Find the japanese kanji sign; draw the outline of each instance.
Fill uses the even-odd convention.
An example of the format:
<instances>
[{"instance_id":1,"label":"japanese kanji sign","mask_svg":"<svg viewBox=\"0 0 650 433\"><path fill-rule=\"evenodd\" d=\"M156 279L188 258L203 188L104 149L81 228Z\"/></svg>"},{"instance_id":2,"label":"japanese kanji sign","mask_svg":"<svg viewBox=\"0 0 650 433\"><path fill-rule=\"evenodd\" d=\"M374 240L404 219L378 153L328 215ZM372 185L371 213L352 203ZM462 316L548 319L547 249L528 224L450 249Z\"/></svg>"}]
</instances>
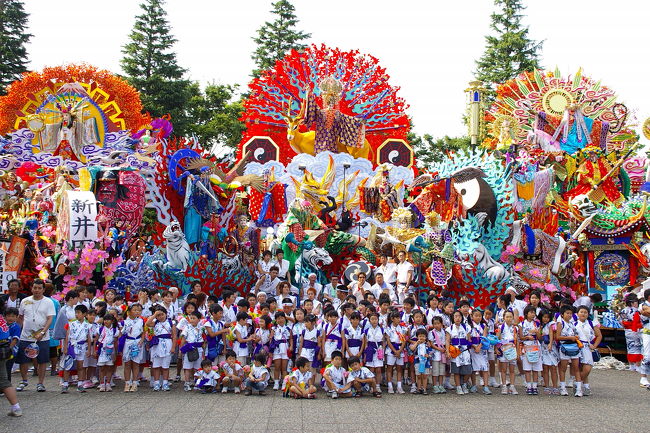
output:
<instances>
[{"instance_id":1,"label":"japanese kanji sign","mask_svg":"<svg viewBox=\"0 0 650 433\"><path fill-rule=\"evenodd\" d=\"M67 191L68 229L69 239L75 247L80 246L89 241L97 241L98 236L97 229L97 202L93 193L88 191Z\"/></svg>"}]
</instances>

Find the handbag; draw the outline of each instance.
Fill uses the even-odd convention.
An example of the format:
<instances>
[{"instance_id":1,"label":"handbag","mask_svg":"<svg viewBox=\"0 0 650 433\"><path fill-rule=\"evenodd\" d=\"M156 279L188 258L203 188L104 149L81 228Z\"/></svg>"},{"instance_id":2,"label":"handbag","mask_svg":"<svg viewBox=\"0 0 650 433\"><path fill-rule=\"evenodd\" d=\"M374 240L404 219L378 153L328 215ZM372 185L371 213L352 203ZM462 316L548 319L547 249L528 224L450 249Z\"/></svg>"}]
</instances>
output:
<instances>
[{"instance_id":1,"label":"handbag","mask_svg":"<svg viewBox=\"0 0 650 433\"><path fill-rule=\"evenodd\" d=\"M199 358L199 352L198 348L195 348L195 347L190 350L186 352L187 357L189 362L194 362L198 360Z\"/></svg>"},{"instance_id":2,"label":"handbag","mask_svg":"<svg viewBox=\"0 0 650 433\"><path fill-rule=\"evenodd\" d=\"M517 352L515 347L514 344L506 344L502 346L502 350L503 356L507 361L513 361L517 359Z\"/></svg>"},{"instance_id":3,"label":"handbag","mask_svg":"<svg viewBox=\"0 0 650 433\"><path fill-rule=\"evenodd\" d=\"M525 352L527 360L529 363L534 364L538 362L540 358L540 349L539 345L530 345L525 347Z\"/></svg>"},{"instance_id":4,"label":"handbag","mask_svg":"<svg viewBox=\"0 0 650 433\"><path fill-rule=\"evenodd\" d=\"M592 359L594 363L597 362L601 360L601 356L600 352L596 349L592 351Z\"/></svg>"},{"instance_id":5,"label":"handbag","mask_svg":"<svg viewBox=\"0 0 650 433\"><path fill-rule=\"evenodd\" d=\"M10 342L7 340L0 342L0 360L4 360L5 361L11 359L13 356L13 352L10 347Z\"/></svg>"},{"instance_id":6,"label":"handbag","mask_svg":"<svg viewBox=\"0 0 650 433\"><path fill-rule=\"evenodd\" d=\"M572 342L574 343L561 343L560 345L560 349L562 353L566 356L570 357L574 357L578 355L580 352L580 350L577 344L578 343Z\"/></svg>"}]
</instances>

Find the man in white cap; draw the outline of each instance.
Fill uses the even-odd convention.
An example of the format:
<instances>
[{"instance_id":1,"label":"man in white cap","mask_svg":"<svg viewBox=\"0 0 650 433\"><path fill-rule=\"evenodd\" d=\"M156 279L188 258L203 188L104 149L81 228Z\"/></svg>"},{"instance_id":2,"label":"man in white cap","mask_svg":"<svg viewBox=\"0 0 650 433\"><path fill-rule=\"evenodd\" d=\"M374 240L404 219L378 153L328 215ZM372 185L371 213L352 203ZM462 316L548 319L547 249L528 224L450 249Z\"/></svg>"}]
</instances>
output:
<instances>
[{"instance_id":1,"label":"man in white cap","mask_svg":"<svg viewBox=\"0 0 650 433\"><path fill-rule=\"evenodd\" d=\"M304 283L303 284L303 289L302 293L306 293L306 292L309 288L313 288L316 289L317 293L321 292L322 286L321 284L317 282L317 275L314 273L310 273L308 276L308 280Z\"/></svg>"}]
</instances>

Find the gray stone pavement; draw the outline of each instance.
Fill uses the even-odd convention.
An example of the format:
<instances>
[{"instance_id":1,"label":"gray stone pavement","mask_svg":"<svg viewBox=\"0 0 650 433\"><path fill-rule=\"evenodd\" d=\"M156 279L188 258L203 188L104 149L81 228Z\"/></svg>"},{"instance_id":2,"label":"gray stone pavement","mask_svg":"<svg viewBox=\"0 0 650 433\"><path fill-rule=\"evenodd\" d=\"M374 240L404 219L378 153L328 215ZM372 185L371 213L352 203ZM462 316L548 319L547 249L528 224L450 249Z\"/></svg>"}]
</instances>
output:
<instances>
[{"instance_id":1,"label":"gray stone pavement","mask_svg":"<svg viewBox=\"0 0 650 433\"><path fill-rule=\"evenodd\" d=\"M47 393L37 393L31 376L29 388L18 395L25 414L20 419L3 416L9 410L6 400L2 399L0 413L0 432L99 432L103 433L158 432L295 432L416 432L439 431L467 432L471 431L521 433L570 431L595 432L647 432L650 425L650 391L640 388L636 372L607 370L592 373L593 396L583 398L548 396L456 395L385 395L380 399L365 397L361 399L326 399L321 392L316 400L298 400L283 398L279 392L268 391L267 396L224 395L220 394L205 395L183 392L180 384L175 384L171 393L154 393L148 389L142 389L136 393L99 393L96 389L82 395L71 389L70 394L61 396L56 378L46 378Z\"/></svg>"}]
</instances>

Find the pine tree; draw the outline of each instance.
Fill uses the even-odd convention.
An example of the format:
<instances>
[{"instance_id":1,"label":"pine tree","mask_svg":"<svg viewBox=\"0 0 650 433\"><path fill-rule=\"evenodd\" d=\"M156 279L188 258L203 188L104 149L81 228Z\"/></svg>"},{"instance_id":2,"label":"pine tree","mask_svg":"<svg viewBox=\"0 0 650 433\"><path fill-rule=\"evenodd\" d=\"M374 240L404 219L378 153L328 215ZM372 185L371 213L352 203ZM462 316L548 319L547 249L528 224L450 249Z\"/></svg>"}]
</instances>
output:
<instances>
[{"instance_id":1,"label":"pine tree","mask_svg":"<svg viewBox=\"0 0 650 433\"><path fill-rule=\"evenodd\" d=\"M27 56L27 52L25 47L32 35L26 32L28 23L28 14L23 10L23 1L13 0L0 0L0 94L4 94L7 85L20 78L21 73L26 72Z\"/></svg>"},{"instance_id":2,"label":"pine tree","mask_svg":"<svg viewBox=\"0 0 650 433\"><path fill-rule=\"evenodd\" d=\"M497 34L486 36L486 49L481 58L476 62L477 66L475 73L476 78L482 81L487 89L488 100L493 100L495 93L495 85L506 81L525 71L529 71L540 67L539 58L543 42L537 42L529 38L528 27L522 25L522 12L525 8L520 0L494 0L495 6L501 9L491 15L492 23L490 27Z\"/></svg>"},{"instance_id":3,"label":"pine tree","mask_svg":"<svg viewBox=\"0 0 650 433\"><path fill-rule=\"evenodd\" d=\"M311 34L296 30L295 28L298 22L295 12L294 6L287 0L280 0L272 4L273 9L271 11L277 18L272 22L267 22L258 29L257 33L257 37L253 38L257 46L251 57L255 61L256 67L252 74L254 77L258 77L262 71L270 68L274 66L276 61L282 58L292 49L300 50L307 46L301 42L311 37Z\"/></svg>"},{"instance_id":4,"label":"pine tree","mask_svg":"<svg viewBox=\"0 0 650 433\"><path fill-rule=\"evenodd\" d=\"M122 51L124 55L121 64L129 82L140 92L144 108L154 117L171 114L175 135L183 135L190 123L186 110L186 104L197 91L197 87L183 77L186 71L178 65L173 46L177 40L171 34L171 30L164 7L164 0L146 0L140 6L144 13L137 16L132 32L129 36L130 42L125 45Z\"/></svg>"}]
</instances>

